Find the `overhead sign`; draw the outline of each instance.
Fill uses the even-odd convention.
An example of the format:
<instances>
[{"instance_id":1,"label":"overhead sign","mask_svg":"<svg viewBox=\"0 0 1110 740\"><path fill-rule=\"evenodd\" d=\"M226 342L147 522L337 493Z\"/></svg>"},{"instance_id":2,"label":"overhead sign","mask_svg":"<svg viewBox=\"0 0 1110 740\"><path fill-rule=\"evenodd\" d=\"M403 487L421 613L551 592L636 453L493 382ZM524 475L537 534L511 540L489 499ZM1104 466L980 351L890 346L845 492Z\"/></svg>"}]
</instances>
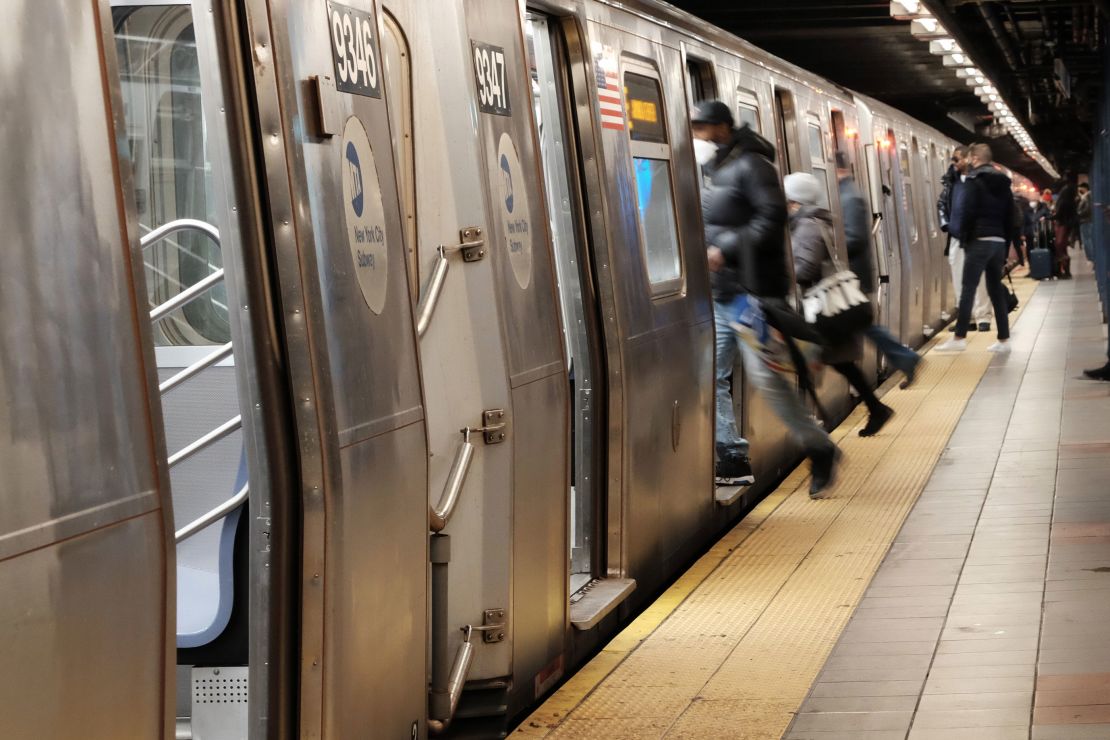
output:
<instances>
[{"instance_id":1,"label":"overhead sign","mask_svg":"<svg viewBox=\"0 0 1110 740\"><path fill-rule=\"evenodd\" d=\"M341 147L341 162L343 201L347 239L360 289L370 311L380 315L385 305L388 282L388 253L386 241L385 217L375 161L364 126L357 116L351 116L345 124Z\"/></svg>"},{"instance_id":2,"label":"overhead sign","mask_svg":"<svg viewBox=\"0 0 1110 740\"><path fill-rule=\"evenodd\" d=\"M340 91L369 97L380 98L381 94L375 27L371 14L360 10L329 1L327 5L336 88Z\"/></svg>"},{"instance_id":3,"label":"overhead sign","mask_svg":"<svg viewBox=\"0 0 1110 740\"><path fill-rule=\"evenodd\" d=\"M507 83L505 54L503 48L475 41L472 41L474 72L479 108L482 112L496 115L511 116L511 108Z\"/></svg>"},{"instance_id":4,"label":"overhead sign","mask_svg":"<svg viewBox=\"0 0 1110 740\"><path fill-rule=\"evenodd\" d=\"M528 195L517 150L509 133L502 133L499 140L494 179L500 186L494 188L504 239L508 249L510 263L517 283L523 290L529 287L532 271L532 236Z\"/></svg>"}]
</instances>

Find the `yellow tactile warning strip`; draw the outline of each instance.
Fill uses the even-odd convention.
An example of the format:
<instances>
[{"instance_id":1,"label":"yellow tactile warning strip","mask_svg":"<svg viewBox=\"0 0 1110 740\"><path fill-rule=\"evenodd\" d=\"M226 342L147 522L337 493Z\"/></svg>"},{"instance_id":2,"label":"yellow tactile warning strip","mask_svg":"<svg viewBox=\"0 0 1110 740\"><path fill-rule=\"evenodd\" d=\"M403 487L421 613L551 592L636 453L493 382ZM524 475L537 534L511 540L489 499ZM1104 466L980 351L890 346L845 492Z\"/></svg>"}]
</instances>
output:
<instances>
[{"instance_id":1,"label":"yellow tactile warning strip","mask_svg":"<svg viewBox=\"0 0 1110 740\"><path fill-rule=\"evenodd\" d=\"M924 485L992 356L985 349L992 336L971 335L968 352L955 354L930 353L916 384L909 390L892 389L883 398L897 413L879 437L862 439L855 433L866 419L860 407L833 433L845 454L838 482L824 501L808 499L808 464L798 469L598 655L518 728L514 736L565 738L780 738L808 691ZM1023 306L1036 287L1031 281L1020 281L1017 288Z\"/></svg>"}]
</instances>

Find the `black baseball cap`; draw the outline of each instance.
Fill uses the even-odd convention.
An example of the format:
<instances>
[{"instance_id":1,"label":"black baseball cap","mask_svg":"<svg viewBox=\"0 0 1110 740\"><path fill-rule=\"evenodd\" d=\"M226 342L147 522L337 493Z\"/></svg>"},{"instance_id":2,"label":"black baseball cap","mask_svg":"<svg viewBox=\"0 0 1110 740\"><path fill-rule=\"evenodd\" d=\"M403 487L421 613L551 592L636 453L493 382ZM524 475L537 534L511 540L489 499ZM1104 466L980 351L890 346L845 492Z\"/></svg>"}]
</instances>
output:
<instances>
[{"instance_id":1,"label":"black baseball cap","mask_svg":"<svg viewBox=\"0 0 1110 740\"><path fill-rule=\"evenodd\" d=\"M691 123L714 124L726 124L730 127L734 125L734 120L728 105L718 100L707 100L695 104L691 118Z\"/></svg>"}]
</instances>

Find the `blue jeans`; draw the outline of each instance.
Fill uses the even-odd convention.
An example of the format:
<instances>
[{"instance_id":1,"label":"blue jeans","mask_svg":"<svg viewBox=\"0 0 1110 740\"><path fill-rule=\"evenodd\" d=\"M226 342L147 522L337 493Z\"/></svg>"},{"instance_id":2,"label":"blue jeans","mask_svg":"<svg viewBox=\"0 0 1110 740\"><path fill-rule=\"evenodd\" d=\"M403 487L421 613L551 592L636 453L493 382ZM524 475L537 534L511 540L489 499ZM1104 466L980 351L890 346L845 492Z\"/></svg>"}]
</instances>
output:
<instances>
[{"instance_id":1,"label":"blue jeans","mask_svg":"<svg viewBox=\"0 0 1110 740\"><path fill-rule=\"evenodd\" d=\"M724 447L728 452L746 456L749 452L749 443L738 434L731 390L731 379L740 352L739 339L736 333L729 325L729 311L727 305L714 301L714 313L716 364L716 411L715 438L718 448Z\"/></svg>"},{"instance_id":2,"label":"blue jeans","mask_svg":"<svg viewBox=\"0 0 1110 740\"><path fill-rule=\"evenodd\" d=\"M1094 262L1094 249L1093 222L1080 223L1080 228L1081 240L1084 252L1089 261Z\"/></svg>"},{"instance_id":3,"label":"blue jeans","mask_svg":"<svg viewBox=\"0 0 1110 740\"><path fill-rule=\"evenodd\" d=\"M883 326L877 324L873 324L864 331L865 336L872 342L880 353L885 356L892 367L906 374L910 373L920 360L919 355L913 350L902 344Z\"/></svg>"},{"instance_id":4,"label":"blue jeans","mask_svg":"<svg viewBox=\"0 0 1110 740\"><path fill-rule=\"evenodd\" d=\"M993 308L998 329L998 340L1005 340L1010 337L1006 296L1002 281L1008 245L1004 242L976 240L965 246L965 255L957 323L955 334L957 338L965 338L968 332L976 292L981 279L985 276L986 288Z\"/></svg>"}]
</instances>

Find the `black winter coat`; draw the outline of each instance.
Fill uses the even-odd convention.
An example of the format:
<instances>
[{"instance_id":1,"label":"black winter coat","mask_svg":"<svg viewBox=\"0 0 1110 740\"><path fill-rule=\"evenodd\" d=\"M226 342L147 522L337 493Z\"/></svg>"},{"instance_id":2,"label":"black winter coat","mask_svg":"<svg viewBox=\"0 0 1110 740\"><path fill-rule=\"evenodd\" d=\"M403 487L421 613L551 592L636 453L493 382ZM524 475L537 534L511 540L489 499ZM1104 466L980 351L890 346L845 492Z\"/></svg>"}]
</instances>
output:
<instances>
[{"instance_id":1,"label":"black winter coat","mask_svg":"<svg viewBox=\"0 0 1110 740\"><path fill-rule=\"evenodd\" d=\"M841 209L843 216L849 267L859 279L861 290L867 294L875 292L874 262L871 245L871 216L865 200L851 177L841 178L838 185Z\"/></svg>"},{"instance_id":2,"label":"black winter coat","mask_svg":"<svg viewBox=\"0 0 1110 740\"><path fill-rule=\"evenodd\" d=\"M953 194L954 190L954 184L959 181L960 175L954 165L950 165L941 180L942 185L942 189L936 205L941 230L947 233L950 220Z\"/></svg>"},{"instance_id":3,"label":"black winter coat","mask_svg":"<svg viewBox=\"0 0 1110 740\"><path fill-rule=\"evenodd\" d=\"M702 193L702 205L707 247L715 246L723 252L726 264L723 269L710 275L715 301L728 301L741 292L763 297L782 298L789 292L789 277L784 246L786 203L779 175L773 164L775 150L768 141L746 126L735 131L731 144L720 147L716 159L702 169L705 181Z\"/></svg>"},{"instance_id":4,"label":"black winter coat","mask_svg":"<svg viewBox=\"0 0 1110 740\"><path fill-rule=\"evenodd\" d=\"M989 165L983 165L968 172L964 183L965 191L964 212L960 242L966 247L973 241L987 237L1002 237L1008 245L1016 236L1014 213L1016 207L1013 201L1011 181L1006 175Z\"/></svg>"}]
</instances>

